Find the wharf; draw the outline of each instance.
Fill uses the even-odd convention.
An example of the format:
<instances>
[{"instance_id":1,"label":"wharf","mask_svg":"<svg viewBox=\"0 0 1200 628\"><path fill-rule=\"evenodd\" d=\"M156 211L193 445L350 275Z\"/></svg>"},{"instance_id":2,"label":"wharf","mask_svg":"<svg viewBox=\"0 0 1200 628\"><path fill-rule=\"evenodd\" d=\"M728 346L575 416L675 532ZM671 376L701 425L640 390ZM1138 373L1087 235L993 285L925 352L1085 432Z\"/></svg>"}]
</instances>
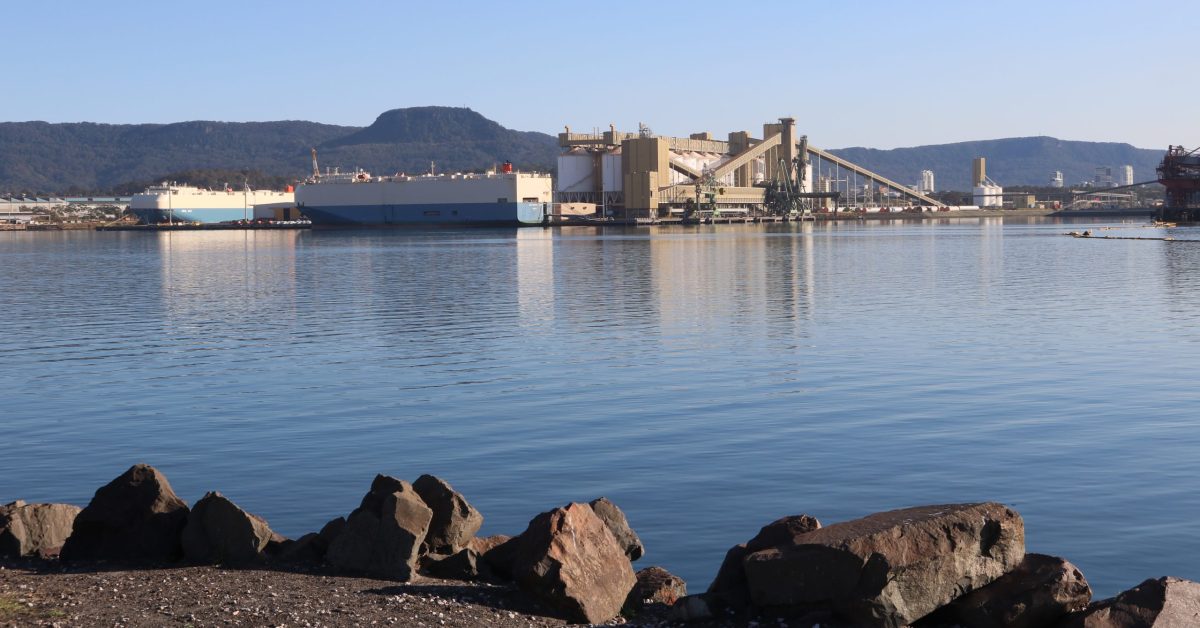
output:
<instances>
[{"instance_id":1,"label":"wharf","mask_svg":"<svg viewBox=\"0 0 1200 628\"><path fill-rule=\"evenodd\" d=\"M678 217L656 218L627 218L615 217L608 219L583 216L553 216L542 225L547 227L562 226L659 226L715 224L773 223L811 221L936 220L963 218L1024 217L1081 218L1120 218L1149 217L1155 212L1152 208L1128 208L1122 209L1072 210L1036 209L1002 209L910 212L902 211L861 213L857 212L817 213L800 219L781 216L723 216L715 218L685 219Z\"/></svg>"},{"instance_id":2,"label":"wharf","mask_svg":"<svg viewBox=\"0 0 1200 628\"><path fill-rule=\"evenodd\" d=\"M291 222L267 223L226 223L204 224L189 223L177 224L131 225L113 225L96 227L96 231L132 231L149 232L172 231L208 231L231 230L283 230L310 229L312 226L310 222L293 221Z\"/></svg>"}]
</instances>

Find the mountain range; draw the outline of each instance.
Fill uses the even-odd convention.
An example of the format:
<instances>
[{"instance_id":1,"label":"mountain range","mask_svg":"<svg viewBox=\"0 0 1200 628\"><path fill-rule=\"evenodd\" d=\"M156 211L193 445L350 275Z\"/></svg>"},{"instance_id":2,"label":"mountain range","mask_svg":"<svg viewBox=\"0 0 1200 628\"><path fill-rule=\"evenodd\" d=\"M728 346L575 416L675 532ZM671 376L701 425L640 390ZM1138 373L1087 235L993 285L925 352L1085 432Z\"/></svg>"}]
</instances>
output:
<instances>
[{"instance_id":1,"label":"mountain range","mask_svg":"<svg viewBox=\"0 0 1200 628\"><path fill-rule=\"evenodd\" d=\"M368 127L339 126L303 121L245 122L192 121L169 124L130 124L0 122L0 195L109 192L197 172L254 173L259 180L296 180L311 172L311 149L316 147L321 165L364 169L374 173L427 172L432 161L438 171L481 170L510 159L518 168L553 170L558 149L554 135L510 130L470 109L430 106L385 111ZM1002 185L1047 185L1052 171L1062 171L1068 185L1091 179L1097 166L1133 165L1136 181L1151 179L1163 151L1136 148L1127 144L1066 141L1045 136L991 140L884 150L857 147L831 150L840 156L901 183L915 183L924 169L934 170L938 189L969 190L972 158L982 156L988 159L988 175Z\"/></svg>"}]
</instances>

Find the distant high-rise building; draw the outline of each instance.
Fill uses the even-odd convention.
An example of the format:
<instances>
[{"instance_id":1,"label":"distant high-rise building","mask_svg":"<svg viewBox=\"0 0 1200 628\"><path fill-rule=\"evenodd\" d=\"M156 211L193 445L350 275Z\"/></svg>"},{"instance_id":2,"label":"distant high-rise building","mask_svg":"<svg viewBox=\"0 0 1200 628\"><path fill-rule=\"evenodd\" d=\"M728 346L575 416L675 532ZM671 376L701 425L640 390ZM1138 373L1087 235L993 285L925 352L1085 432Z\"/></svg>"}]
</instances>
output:
<instances>
[{"instance_id":1,"label":"distant high-rise building","mask_svg":"<svg viewBox=\"0 0 1200 628\"><path fill-rule=\"evenodd\" d=\"M918 191L926 194L935 192L935 185L934 172L931 170L923 170L921 173L921 181L918 187Z\"/></svg>"},{"instance_id":2,"label":"distant high-rise building","mask_svg":"<svg viewBox=\"0 0 1200 628\"><path fill-rule=\"evenodd\" d=\"M1054 188L1064 188L1064 179L1063 175L1061 171L1055 171L1052 175L1050 179L1050 186Z\"/></svg>"},{"instance_id":3,"label":"distant high-rise building","mask_svg":"<svg viewBox=\"0 0 1200 628\"><path fill-rule=\"evenodd\" d=\"M1112 167L1106 166L1095 167L1095 173L1093 181L1094 186L1099 188L1112 187L1114 186Z\"/></svg>"},{"instance_id":4,"label":"distant high-rise building","mask_svg":"<svg viewBox=\"0 0 1200 628\"><path fill-rule=\"evenodd\" d=\"M1121 167L1120 174L1120 185L1125 186L1133 185L1134 179L1133 169L1132 165L1125 165Z\"/></svg>"}]
</instances>

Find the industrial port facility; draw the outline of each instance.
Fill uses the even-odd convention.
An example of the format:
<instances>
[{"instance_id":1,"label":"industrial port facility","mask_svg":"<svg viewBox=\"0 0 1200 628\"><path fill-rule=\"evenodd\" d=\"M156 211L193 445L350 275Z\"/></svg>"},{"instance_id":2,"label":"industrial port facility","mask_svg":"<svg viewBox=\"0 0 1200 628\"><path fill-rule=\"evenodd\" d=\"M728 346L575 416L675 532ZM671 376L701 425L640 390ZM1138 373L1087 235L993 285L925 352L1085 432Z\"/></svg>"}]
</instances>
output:
<instances>
[{"instance_id":1,"label":"industrial port facility","mask_svg":"<svg viewBox=\"0 0 1200 628\"><path fill-rule=\"evenodd\" d=\"M799 220L820 212L836 212L839 207L868 208L875 211L888 211L893 207L915 207L930 210L947 208L942 202L809 144L807 137L797 134L795 118L781 118L778 122L764 124L759 139L744 131L731 132L723 141L704 131L685 138L657 136L643 125L636 133L621 132L611 125L606 132L573 133L568 126L560 135L555 196L561 215L593 215L608 218L652 221L673 217L702 219L722 215L774 216Z\"/></svg>"},{"instance_id":2,"label":"industrial port facility","mask_svg":"<svg viewBox=\"0 0 1200 628\"><path fill-rule=\"evenodd\" d=\"M208 190L169 182L134 196L128 207L147 227L204 224L282 222L322 225L473 225L634 224L806 220L897 213L912 214L957 210L996 211L1011 208L1060 209L1060 202L1041 202L1028 192L1007 193L987 175L986 160L980 156L973 161L973 191L966 204L952 206L933 196L933 171L925 170L916 186L907 186L815 146L798 131L795 118L785 117L763 124L757 137L748 131L733 131L722 140L705 131L681 137L658 136L643 124L634 132L619 131L614 125L585 134L566 128L558 136L556 175L515 170L511 162L487 172L435 172L432 162L426 173L377 175L358 169L348 172L318 169L316 149L312 149L312 176L283 192L226 189ZM1135 185L1072 194L1088 203L1104 202ZM1195 183L1163 177L1177 206ZM1174 148L1166 161L1191 167L1196 155ZM6 216L28 222L34 214L9 212Z\"/></svg>"}]
</instances>

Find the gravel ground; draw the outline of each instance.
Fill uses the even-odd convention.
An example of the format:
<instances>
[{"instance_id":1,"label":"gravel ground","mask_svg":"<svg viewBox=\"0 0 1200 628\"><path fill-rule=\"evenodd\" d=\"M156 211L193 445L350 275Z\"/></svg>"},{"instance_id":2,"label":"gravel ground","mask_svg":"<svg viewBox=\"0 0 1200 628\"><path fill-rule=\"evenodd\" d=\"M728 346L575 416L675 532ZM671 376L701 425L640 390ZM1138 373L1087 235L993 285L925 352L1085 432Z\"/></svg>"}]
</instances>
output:
<instances>
[{"instance_id":1,"label":"gravel ground","mask_svg":"<svg viewBox=\"0 0 1200 628\"><path fill-rule=\"evenodd\" d=\"M229 569L205 566L171 567L144 569L63 566L55 561L25 562L0 562L0 626L394 626L457 627L480 626L521 627L563 626L565 621L545 616L548 611L514 587L428 579L406 583L331 575L326 573L269 569ZM614 619L610 624L668 626L666 609L660 605L648 607L636 617Z\"/></svg>"}]
</instances>

